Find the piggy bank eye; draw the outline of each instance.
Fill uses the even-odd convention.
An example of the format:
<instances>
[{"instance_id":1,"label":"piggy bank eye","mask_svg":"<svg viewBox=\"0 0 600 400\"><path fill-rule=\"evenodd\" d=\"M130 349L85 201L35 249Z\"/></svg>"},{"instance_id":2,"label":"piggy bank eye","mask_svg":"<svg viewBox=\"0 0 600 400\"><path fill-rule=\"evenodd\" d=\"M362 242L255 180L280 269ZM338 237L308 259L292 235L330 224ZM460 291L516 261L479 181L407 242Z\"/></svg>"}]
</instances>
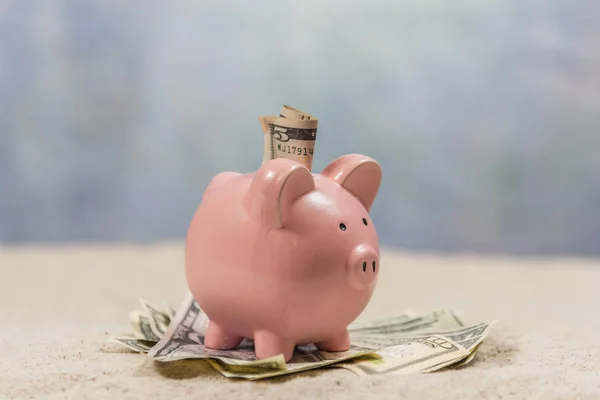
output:
<instances>
[{"instance_id":1,"label":"piggy bank eye","mask_svg":"<svg viewBox=\"0 0 600 400\"><path fill-rule=\"evenodd\" d=\"M342 231L346 231L346 225L344 223L340 223L339 227Z\"/></svg>"},{"instance_id":2,"label":"piggy bank eye","mask_svg":"<svg viewBox=\"0 0 600 400\"><path fill-rule=\"evenodd\" d=\"M364 217L362 220L364 225L367 226L368 224L366 219Z\"/></svg>"}]
</instances>

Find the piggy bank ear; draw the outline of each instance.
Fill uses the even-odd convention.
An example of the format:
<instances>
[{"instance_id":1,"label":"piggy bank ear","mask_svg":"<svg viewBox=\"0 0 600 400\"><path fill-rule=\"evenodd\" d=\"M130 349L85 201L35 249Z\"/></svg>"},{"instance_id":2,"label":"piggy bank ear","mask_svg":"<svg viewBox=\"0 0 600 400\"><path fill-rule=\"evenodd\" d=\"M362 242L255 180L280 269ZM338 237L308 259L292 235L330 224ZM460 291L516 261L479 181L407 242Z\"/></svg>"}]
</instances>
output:
<instances>
[{"instance_id":1,"label":"piggy bank ear","mask_svg":"<svg viewBox=\"0 0 600 400\"><path fill-rule=\"evenodd\" d=\"M369 211L376 197L382 178L382 170L379 164L371 158L358 154L350 154L341 157L333 161L322 171L321 175L326 176L332 179L356 196Z\"/></svg>"},{"instance_id":2,"label":"piggy bank ear","mask_svg":"<svg viewBox=\"0 0 600 400\"><path fill-rule=\"evenodd\" d=\"M249 216L256 221L263 224L272 229L277 229L283 227L288 216L293 203L302 196L314 189L315 185L311 172L303 165L291 160L283 158L268 160L256 173L244 200L244 205Z\"/></svg>"}]
</instances>

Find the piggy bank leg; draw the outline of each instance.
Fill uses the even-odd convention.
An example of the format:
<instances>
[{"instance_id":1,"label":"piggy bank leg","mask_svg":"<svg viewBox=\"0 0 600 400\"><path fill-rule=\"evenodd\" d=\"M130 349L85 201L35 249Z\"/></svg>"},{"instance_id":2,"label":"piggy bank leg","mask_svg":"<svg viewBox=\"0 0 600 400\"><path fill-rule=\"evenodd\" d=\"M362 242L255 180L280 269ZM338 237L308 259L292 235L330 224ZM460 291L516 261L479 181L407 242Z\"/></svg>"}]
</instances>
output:
<instances>
[{"instance_id":1,"label":"piggy bank leg","mask_svg":"<svg viewBox=\"0 0 600 400\"><path fill-rule=\"evenodd\" d=\"M223 329L212 321L209 321L209 323L205 337L204 342L205 346L212 349L226 350L227 349L233 349L239 346L243 338L243 337L233 334Z\"/></svg>"},{"instance_id":2,"label":"piggy bank leg","mask_svg":"<svg viewBox=\"0 0 600 400\"><path fill-rule=\"evenodd\" d=\"M295 342L264 330L259 330L254 333L254 338L255 352L258 359L263 359L281 354L283 354L286 362L292 358L295 346Z\"/></svg>"},{"instance_id":3,"label":"piggy bank leg","mask_svg":"<svg viewBox=\"0 0 600 400\"><path fill-rule=\"evenodd\" d=\"M350 337L346 329L343 333L321 342L315 343L315 344L320 350L332 352L338 352L347 351L350 347Z\"/></svg>"}]
</instances>

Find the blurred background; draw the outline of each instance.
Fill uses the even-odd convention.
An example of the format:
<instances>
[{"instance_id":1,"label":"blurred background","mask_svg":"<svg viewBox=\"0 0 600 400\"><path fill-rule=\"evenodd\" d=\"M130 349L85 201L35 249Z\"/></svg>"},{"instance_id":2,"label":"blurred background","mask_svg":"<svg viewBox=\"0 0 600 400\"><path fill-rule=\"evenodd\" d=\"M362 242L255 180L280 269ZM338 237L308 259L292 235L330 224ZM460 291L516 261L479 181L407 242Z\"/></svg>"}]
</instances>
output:
<instances>
[{"instance_id":1,"label":"blurred background","mask_svg":"<svg viewBox=\"0 0 600 400\"><path fill-rule=\"evenodd\" d=\"M371 213L383 245L411 251L468 251L537 254L563 253L600 254L600 1L549 0L417 0L256 2L244 1L20 1L0 0L0 241L5 243L101 241L141 242L183 239L189 222L211 177L224 170L250 171L260 167L264 140L257 116L277 114L286 103L320 118L313 170L318 173L331 159L350 152L367 154L381 162L385 178Z\"/></svg>"}]
</instances>

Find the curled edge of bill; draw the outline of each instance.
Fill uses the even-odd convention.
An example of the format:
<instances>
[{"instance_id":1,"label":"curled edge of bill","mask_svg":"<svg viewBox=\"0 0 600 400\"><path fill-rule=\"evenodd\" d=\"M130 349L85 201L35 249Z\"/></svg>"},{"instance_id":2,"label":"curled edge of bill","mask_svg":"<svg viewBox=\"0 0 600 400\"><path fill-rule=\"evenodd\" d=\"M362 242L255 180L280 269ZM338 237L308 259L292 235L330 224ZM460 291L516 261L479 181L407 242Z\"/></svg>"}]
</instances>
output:
<instances>
[{"instance_id":1,"label":"curled edge of bill","mask_svg":"<svg viewBox=\"0 0 600 400\"><path fill-rule=\"evenodd\" d=\"M140 339L135 337L123 336L109 337L106 342L111 343L118 344L126 347L135 352L144 354L148 352L157 342Z\"/></svg>"},{"instance_id":2,"label":"curled edge of bill","mask_svg":"<svg viewBox=\"0 0 600 400\"><path fill-rule=\"evenodd\" d=\"M299 109L288 105L284 104L280 111L280 117L291 119L308 120L318 120L318 118Z\"/></svg>"},{"instance_id":3,"label":"curled edge of bill","mask_svg":"<svg viewBox=\"0 0 600 400\"><path fill-rule=\"evenodd\" d=\"M423 373L429 373L441 371L445 369L456 369L464 367L473 361L480 347L481 347L492 331L492 327L499 321L497 320L493 320L486 322L487 326L479 339L465 348L469 351L469 354L463 357L450 362L447 362L430 367L419 372ZM474 327L481 324L475 324Z\"/></svg>"}]
</instances>

